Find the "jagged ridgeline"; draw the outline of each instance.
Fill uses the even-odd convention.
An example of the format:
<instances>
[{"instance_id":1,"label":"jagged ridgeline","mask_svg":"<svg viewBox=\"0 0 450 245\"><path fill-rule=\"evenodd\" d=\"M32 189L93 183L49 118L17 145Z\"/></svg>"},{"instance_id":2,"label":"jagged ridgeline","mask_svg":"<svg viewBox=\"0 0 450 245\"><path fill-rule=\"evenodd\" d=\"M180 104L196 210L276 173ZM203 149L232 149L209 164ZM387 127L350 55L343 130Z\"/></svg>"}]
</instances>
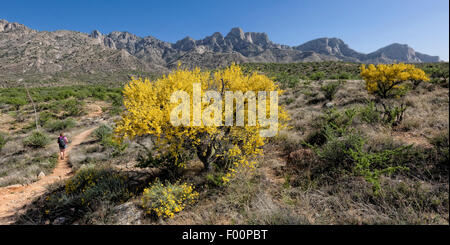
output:
<instances>
[{"instance_id":1,"label":"jagged ridgeline","mask_svg":"<svg viewBox=\"0 0 450 245\"><path fill-rule=\"evenodd\" d=\"M409 63L438 62L439 56L431 56L417 52L407 45L393 44L368 54L360 53L350 48L342 40L335 38L321 38L310 41L298 46L290 46L277 44L269 40L268 35L264 33L246 32L239 28L234 28L225 36L218 32L199 40L188 37L173 43L163 41L151 36L142 37L126 32L112 32L108 34L103 34L98 31L94 31L90 34L73 31L60 30L51 32L34 30L18 23L11 23L5 20L0 20L0 86L5 87L13 86L22 81L51 84L78 83L93 83L106 82L115 83L126 80L131 75L155 76L166 73L180 62L186 67L199 67L211 69L226 66L233 62L238 63L282 63L305 62L340 61L362 63L382 63L405 62Z\"/></svg>"}]
</instances>

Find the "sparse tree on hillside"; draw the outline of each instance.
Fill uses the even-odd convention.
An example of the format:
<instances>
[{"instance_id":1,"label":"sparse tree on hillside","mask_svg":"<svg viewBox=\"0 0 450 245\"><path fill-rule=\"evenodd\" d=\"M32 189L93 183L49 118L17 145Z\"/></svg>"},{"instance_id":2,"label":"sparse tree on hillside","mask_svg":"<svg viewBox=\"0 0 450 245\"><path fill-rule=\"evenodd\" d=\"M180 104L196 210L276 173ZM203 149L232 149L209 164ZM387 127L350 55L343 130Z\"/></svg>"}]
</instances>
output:
<instances>
[{"instance_id":1,"label":"sparse tree on hillside","mask_svg":"<svg viewBox=\"0 0 450 245\"><path fill-rule=\"evenodd\" d=\"M406 110L406 105L402 104L399 107L394 105L394 99L399 98L407 92L406 82L409 81L416 85L422 81L426 82L430 80L427 76L424 71L411 64L398 63L400 64L380 64L376 66L371 64L367 67L363 64L361 67L361 77L366 81L366 88L369 93L375 95L377 99L376 101L383 106L383 120L393 125L400 123L403 118L404 111Z\"/></svg>"}]
</instances>

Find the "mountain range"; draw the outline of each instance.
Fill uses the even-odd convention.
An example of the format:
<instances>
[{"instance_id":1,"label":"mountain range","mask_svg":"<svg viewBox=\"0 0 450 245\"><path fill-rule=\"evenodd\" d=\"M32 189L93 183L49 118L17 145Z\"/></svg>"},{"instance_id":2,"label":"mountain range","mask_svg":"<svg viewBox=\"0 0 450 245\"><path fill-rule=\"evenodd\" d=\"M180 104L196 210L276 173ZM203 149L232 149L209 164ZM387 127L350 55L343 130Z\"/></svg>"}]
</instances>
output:
<instances>
[{"instance_id":1,"label":"mountain range","mask_svg":"<svg viewBox=\"0 0 450 245\"><path fill-rule=\"evenodd\" d=\"M11 23L5 20L0 20L0 74L54 73L59 72L91 73L102 72L114 72L122 70L136 70L150 72L166 72L181 62L184 66L191 67L197 66L205 68L214 68L227 65L233 62L237 63L252 62L271 62L280 63L322 61L344 61L366 63L382 63L405 62L409 63L432 62L440 62L439 57L422 54L405 44L394 43L369 54L360 53L352 49L339 38L320 38L312 40L298 46L289 46L275 43L271 41L266 33L245 32L240 28L234 28L225 36L218 32L199 40L187 37L174 43L166 42L151 36L140 37L128 32L112 32L108 34L103 34L96 30L89 34L80 32L63 30L49 32L45 31L37 31L18 23Z\"/></svg>"}]
</instances>

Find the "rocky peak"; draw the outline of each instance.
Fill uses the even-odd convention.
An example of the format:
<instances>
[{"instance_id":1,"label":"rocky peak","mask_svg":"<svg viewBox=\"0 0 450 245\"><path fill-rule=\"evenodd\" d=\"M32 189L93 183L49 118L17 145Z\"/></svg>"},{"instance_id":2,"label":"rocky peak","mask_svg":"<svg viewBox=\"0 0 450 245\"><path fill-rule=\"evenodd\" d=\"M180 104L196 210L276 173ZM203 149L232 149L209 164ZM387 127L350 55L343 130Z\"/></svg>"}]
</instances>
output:
<instances>
[{"instance_id":1,"label":"rocky peak","mask_svg":"<svg viewBox=\"0 0 450 245\"><path fill-rule=\"evenodd\" d=\"M386 60L391 60L392 62L396 61L409 62L420 62L420 58L416 56L416 53L414 49L405 44L394 43L390 45L389 45L378 50L368 55L370 59L379 59L378 63L379 62L389 62Z\"/></svg>"},{"instance_id":2,"label":"rocky peak","mask_svg":"<svg viewBox=\"0 0 450 245\"><path fill-rule=\"evenodd\" d=\"M343 59L347 61L354 61L358 62L359 60L364 59L365 55L354 50L348 47L348 46L345 42L338 38L318 38L305 43L293 48L299 50L303 52L310 52L310 51L326 55L335 56Z\"/></svg>"},{"instance_id":3,"label":"rocky peak","mask_svg":"<svg viewBox=\"0 0 450 245\"><path fill-rule=\"evenodd\" d=\"M249 36L252 43L258 45L263 46L267 46L273 43L269 40L269 39L267 34L265 33L247 32L246 35Z\"/></svg>"},{"instance_id":4,"label":"rocky peak","mask_svg":"<svg viewBox=\"0 0 450 245\"><path fill-rule=\"evenodd\" d=\"M216 32L210 37L217 39L223 39L224 38L222 34L220 32Z\"/></svg>"},{"instance_id":5,"label":"rocky peak","mask_svg":"<svg viewBox=\"0 0 450 245\"><path fill-rule=\"evenodd\" d=\"M95 30L93 31L92 31L90 35L89 36L89 37L97 39L97 38L102 37L102 33L100 31L96 30Z\"/></svg>"},{"instance_id":6,"label":"rocky peak","mask_svg":"<svg viewBox=\"0 0 450 245\"><path fill-rule=\"evenodd\" d=\"M243 40L245 39L245 35L242 29L238 27L234 27L236 28L232 28L228 34L226 35L225 39L234 40Z\"/></svg>"},{"instance_id":7,"label":"rocky peak","mask_svg":"<svg viewBox=\"0 0 450 245\"><path fill-rule=\"evenodd\" d=\"M213 35L205 37L204 39L200 40L197 41L197 45L203 45L207 47L211 50L215 52L219 52L228 51L232 49L226 45L225 44L223 35L219 32L215 32Z\"/></svg>"},{"instance_id":8,"label":"rocky peak","mask_svg":"<svg viewBox=\"0 0 450 245\"><path fill-rule=\"evenodd\" d=\"M9 22L3 19L0 19L0 32L6 32L16 30L32 30L27 27L21 24L17 23L14 22L14 23Z\"/></svg>"},{"instance_id":9,"label":"rocky peak","mask_svg":"<svg viewBox=\"0 0 450 245\"><path fill-rule=\"evenodd\" d=\"M109 39L110 38L112 38L123 43L126 42L134 42L140 40L141 38L135 35L125 31L123 32L115 31L108 34Z\"/></svg>"},{"instance_id":10,"label":"rocky peak","mask_svg":"<svg viewBox=\"0 0 450 245\"><path fill-rule=\"evenodd\" d=\"M344 42L341 40L337 38L317 38L319 39L312 40L301 45L296 47L295 49L302 51L312 51L323 54L330 55L334 55L338 54L341 55L341 46L345 45L346 46Z\"/></svg>"},{"instance_id":11,"label":"rocky peak","mask_svg":"<svg viewBox=\"0 0 450 245\"><path fill-rule=\"evenodd\" d=\"M173 47L177 49L179 49L183 51L187 51L195 48L196 46L196 41L192 38L188 36L183 39L176 42Z\"/></svg>"}]
</instances>

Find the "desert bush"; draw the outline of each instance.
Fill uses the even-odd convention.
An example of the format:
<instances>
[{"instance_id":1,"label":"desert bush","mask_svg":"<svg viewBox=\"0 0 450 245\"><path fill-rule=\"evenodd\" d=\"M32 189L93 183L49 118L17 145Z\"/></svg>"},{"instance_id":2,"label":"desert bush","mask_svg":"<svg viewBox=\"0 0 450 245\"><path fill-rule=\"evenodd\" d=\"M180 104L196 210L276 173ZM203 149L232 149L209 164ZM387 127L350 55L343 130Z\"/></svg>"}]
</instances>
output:
<instances>
[{"instance_id":1,"label":"desert bush","mask_svg":"<svg viewBox=\"0 0 450 245\"><path fill-rule=\"evenodd\" d=\"M46 111L42 111L44 112L40 112L38 118L38 122L40 126L44 126L48 121L56 119L55 113L54 115L53 113Z\"/></svg>"},{"instance_id":2,"label":"desert bush","mask_svg":"<svg viewBox=\"0 0 450 245\"><path fill-rule=\"evenodd\" d=\"M93 166L85 166L78 171L75 175L66 181L62 187L57 187L52 189L49 194L45 196L45 200L38 205L37 210L29 210L30 213L26 214L26 223L31 216L39 222L46 220L53 222L58 218L64 217L63 224L69 224L82 217L87 213L91 212L100 204L104 202L114 204L124 202L134 195L132 187L128 184L127 177L122 174L107 168L96 168Z\"/></svg>"},{"instance_id":3,"label":"desert bush","mask_svg":"<svg viewBox=\"0 0 450 245\"><path fill-rule=\"evenodd\" d=\"M283 73L279 73L275 75L274 81L278 82L279 83L284 87L288 87L291 88L296 87L300 80L298 76L292 75L287 74L289 73L284 72Z\"/></svg>"},{"instance_id":4,"label":"desert bush","mask_svg":"<svg viewBox=\"0 0 450 245\"><path fill-rule=\"evenodd\" d=\"M338 170L342 169L347 171L351 171L353 162L351 156L347 153L351 150L356 150L364 140L360 133L355 132L351 131L346 131L342 132L338 130L338 131L330 127L326 127L324 134L326 138L326 143L319 148L314 148L316 153L319 157L326 165L325 171L331 171Z\"/></svg>"},{"instance_id":5,"label":"desert bush","mask_svg":"<svg viewBox=\"0 0 450 245\"><path fill-rule=\"evenodd\" d=\"M88 204L93 200L108 200L117 202L125 200L131 196L126 184L127 177L120 174L112 170L104 168L97 169L92 166L88 166L80 169L74 177L65 182L65 194L78 197L81 205Z\"/></svg>"},{"instance_id":6,"label":"desert bush","mask_svg":"<svg viewBox=\"0 0 450 245\"><path fill-rule=\"evenodd\" d=\"M72 118L68 118L64 120L51 120L46 122L44 126L48 131L52 132L64 130L69 129L75 127L76 123L76 121Z\"/></svg>"},{"instance_id":7,"label":"desert bush","mask_svg":"<svg viewBox=\"0 0 450 245\"><path fill-rule=\"evenodd\" d=\"M402 121L403 120L404 112L406 111L407 107L405 104L401 104L400 106L390 105L392 106L385 106L382 119L384 123L385 123L389 125L395 126L399 125Z\"/></svg>"},{"instance_id":8,"label":"desert bush","mask_svg":"<svg viewBox=\"0 0 450 245\"><path fill-rule=\"evenodd\" d=\"M353 123L357 112L356 108L351 108L341 111L333 108L325 111L325 113L314 120L312 125L314 129L308 134L303 142L303 144L311 146L320 146L324 144L327 140L327 132L332 132L338 137L342 136Z\"/></svg>"},{"instance_id":9,"label":"desert bush","mask_svg":"<svg viewBox=\"0 0 450 245\"><path fill-rule=\"evenodd\" d=\"M402 154L409 148L412 146L404 146L396 148L392 150L386 150L379 152L368 152L362 149L365 143L364 141L359 141L355 149L349 148L346 153L351 157L354 163L353 172L357 175L363 176L367 182L371 183L373 188L373 193L377 196L381 188L380 180L379 179L381 175L390 175L397 171L404 170L409 170L407 167L399 165L397 162L393 161L397 156Z\"/></svg>"},{"instance_id":10,"label":"desert bush","mask_svg":"<svg viewBox=\"0 0 450 245\"><path fill-rule=\"evenodd\" d=\"M379 180L379 176L391 174L397 170L406 169L402 166L399 166L399 156L406 153L408 147L399 147L387 150L373 152L367 151L364 147L366 141L360 132L356 132L350 127L356 114L356 109L348 109L344 111L331 110L326 112L321 118L319 123L320 127L320 135L325 138L323 144L319 145L305 144L313 149L322 163L321 165L322 171L333 175L343 171L363 176L368 182L372 184L374 193L378 193L380 187ZM290 158L296 158L295 154ZM301 157L308 158L306 156Z\"/></svg>"},{"instance_id":11,"label":"desert bush","mask_svg":"<svg viewBox=\"0 0 450 245\"><path fill-rule=\"evenodd\" d=\"M128 143L115 141L113 138L113 132L112 128L111 128L105 124L101 124L93 133L95 138L100 141L100 144L105 147L112 150L111 152L111 156L114 157L121 155L126 149L128 147Z\"/></svg>"},{"instance_id":12,"label":"desert bush","mask_svg":"<svg viewBox=\"0 0 450 245\"><path fill-rule=\"evenodd\" d=\"M123 105L123 98L121 94L117 93L108 92L108 94L107 92L108 100L112 102L112 106L117 107L119 107Z\"/></svg>"},{"instance_id":13,"label":"desert bush","mask_svg":"<svg viewBox=\"0 0 450 245\"><path fill-rule=\"evenodd\" d=\"M321 71L319 72L314 73L308 77L312 80L319 81L317 80L321 80L325 78L325 73Z\"/></svg>"},{"instance_id":14,"label":"desert bush","mask_svg":"<svg viewBox=\"0 0 450 245\"><path fill-rule=\"evenodd\" d=\"M34 131L27 137L23 140L24 147L25 146L33 148L40 148L44 147L51 142L50 141L49 137L44 133L39 131Z\"/></svg>"},{"instance_id":15,"label":"desert bush","mask_svg":"<svg viewBox=\"0 0 450 245\"><path fill-rule=\"evenodd\" d=\"M113 135L113 131L112 128L105 124L101 124L94 132L94 134L95 138L101 142L108 142L112 136Z\"/></svg>"},{"instance_id":16,"label":"desert bush","mask_svg":"<svg viewBox=\"0 0 450 245\"><path fill-rule=\"evenodd\" d=\"M385 149L377 151L372 151L366 147L366 139L360 134L350 129L342 131L327 126L325 130L326 143L320 147L316 146L313 148L321 161L321 171L326 173L332 176L336 174L351 173L357 176L362 176L367 182L371 184L374 195L378 194L381 188L380 179L382 175L387 176L401 170L410 170L404 163L408 161L412 156L410 152L411 146L401 146L390 149Z\"/></svg>"},{"instance_id":17,"label":"desert bush","mask_svg":"<svg viewBox=\"0 0 450 245\"><path fill-rule=\"evenodd\" d=\"M432 65L428 65L428 66L423 68L424 72L431 78L430 82L434 84L438 84L443 86L444 87L448 87L449 81L449 72L448 63L446 66L442 67Z\"/></svg>"},{"instance_id":18,"label":"desert bush","mask_svg":"<svg viewBox=\"0 0 450 245\"><path fill-rule=\"evenodd\" d=\"M330 82L325 85L321 86L320 90L324 93L325 98L330 101L333 100L333 99L335 95L339 89L341 85L341 81L333 81L335 82Z\"/></svg>"},{"instance_id":19,"label":"desert bush","mask_svg":"<svg viewBox=\"0 0 450 245\"><path fill-rule=\"evenodd\" d=\"M74 99L70 99L63 101L61 104L62 109L65 111L65 116L79 116L83 114L84 113L83 108L84 103L85 102Z\"/></svg>"},{"instance_id":20,"label":"desert bush","mask_svg":"<svg viewBox=\"0 0 450 245\"><path fill-rule=\"evenodd\" d=\"M411 178L424 180L425 181L444 181L448 179L449 167L448 162L448 140L448 132L440 132L429 139L432 146L413 145L405 147L403 142L393 140L391 137L387 136L379 140L375 140L367 141L365 148L367 152L377 153L382 152L395 151L399 154L395 154L385 163L394 166L401 165L410 169L407 171L403 171L401 176L407 176ZM396 150L404 147L404 151L396 151Z\"/></svg>"},{"instance_id":21,"label":"desert bush","mask_svg":"<svg viewBox=\"0 0 450 245\"><path fill-rule=\"evenodd\" d=\"M142 206L146 211L149 215L153 212L159 217L171 218L177 213L185 209L187 205L193 204L197 198L199 194L195 191L193 186L186 183L174 183L176 184L167 183L163 184L158 179L144 190L142 197Z\"/></svg>"},{"instance_id":22,"label":"desert bush","mask_svg":"<svg viewBox=\"0 0 450 245\"><path fill-rule=\"evenodd\" d=\"M380 120L381 113L377 110L375 103L372 101L367 101L367 104L364 106L360 108L359 113L361 120L367 123L374 124L374 123L378 123Z\"/></svg>"},{"instance_id":23,"label":"desert bush","mask_svg":"<svg viewBox=\"0 0 450 245\"><path fill-rule=\"evenodd\" d=\"M115 106L111 107L108 111L108 114L111 116L121 115L119 114L121 113L125 110L120 106Z\"/></svg>"},{"instance_id":24,"label":"desert bush","mask_svg":"<svg viewBox=\"0 0 450 245\"><path fill-rule=\"evenodd\" d=\"M12 98L6 101L5 102L13 105L15 109L15 110L19 110L21 106L26 105L27 103L27 101L25 99L21 98Z\"/></svg>"},{"instance_id":25,"label":"desert bush","mask_svg":"<svg viewBox=\"0 0 450 245\"><path fill-rule=\"evenodd\" d=\"M347 72L343 72L338 75L338 79L351 79L352 77L353 76L349 73Z\"/></svg>"}]
</instances>

